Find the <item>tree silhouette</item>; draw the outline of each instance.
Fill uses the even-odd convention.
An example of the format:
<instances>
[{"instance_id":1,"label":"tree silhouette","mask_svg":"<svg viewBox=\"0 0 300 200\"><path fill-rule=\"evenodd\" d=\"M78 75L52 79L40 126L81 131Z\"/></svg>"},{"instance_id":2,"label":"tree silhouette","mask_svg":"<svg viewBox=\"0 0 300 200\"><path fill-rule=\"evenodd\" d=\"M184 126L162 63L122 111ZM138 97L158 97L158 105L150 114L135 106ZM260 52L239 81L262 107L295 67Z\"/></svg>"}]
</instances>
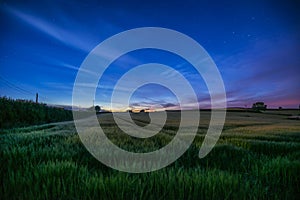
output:
<instances>
[{"instance_id":1,"label":"tree silhouette","mask_svg":"<svg viewBox=\"0 0 300 200\"><path fill-rule=\"evenodd\" d=\"M252 109L256 111L266 110L267 109L267 105L264 104L264 102L257 102L253 104Z\"/></svg>"},{"instance_id":2,"label":"tree silhouette","mask_svg":"<svg viewBox=\"0 0 300 200\"><path fill-rule=\"evenodd\" d=\"M96 107L95 105L95 109L96 113L100 112L101 108L101 107L97 105Z\"/></svg>"}]
</instances>

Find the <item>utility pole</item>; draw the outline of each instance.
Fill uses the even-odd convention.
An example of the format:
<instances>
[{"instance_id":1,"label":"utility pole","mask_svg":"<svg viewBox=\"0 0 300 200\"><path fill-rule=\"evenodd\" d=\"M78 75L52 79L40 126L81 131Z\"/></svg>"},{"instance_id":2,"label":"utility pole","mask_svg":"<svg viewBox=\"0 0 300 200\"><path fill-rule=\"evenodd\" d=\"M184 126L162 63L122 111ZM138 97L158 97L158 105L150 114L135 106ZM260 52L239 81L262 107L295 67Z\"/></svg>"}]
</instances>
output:
<instances>
[{"instance_id":1,"label":"utility pole","mask_svg":"<svg viewBox=\"0 0 300 200\"><path fill-rule=\"evenodd\" d=\"M38 93L36 93L36 104L38 104Z\"/></svg>"}]
</instances>

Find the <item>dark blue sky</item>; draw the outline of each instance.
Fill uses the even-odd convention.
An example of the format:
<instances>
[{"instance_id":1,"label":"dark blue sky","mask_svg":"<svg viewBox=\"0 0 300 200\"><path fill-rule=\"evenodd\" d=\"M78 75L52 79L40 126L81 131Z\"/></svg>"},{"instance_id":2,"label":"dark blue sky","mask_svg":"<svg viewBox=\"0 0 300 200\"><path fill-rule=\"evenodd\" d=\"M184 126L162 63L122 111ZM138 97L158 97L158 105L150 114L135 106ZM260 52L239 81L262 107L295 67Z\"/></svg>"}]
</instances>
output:
<instances>
[{"instance_id":1,"label":"dark blue sky","mask_svg":"<svg viewBox=\"0 0 300 200\"><path fill-rule=\"evenodd\" d=\"M223 78L228 98L228 106L250 106L257 101L263 101L270 107L298 107L300 103L300 22L299 5L292 1L150 1L146 3L139 1L122 1L122 3L112 3L112 1L92 1L88 2L62 1L11 1L1 1L0 16L1 37L0 44L0 95L15 98L35 99L35 92L39 93L41 101L52 104L71 104L73 84L78 70L81 64L90 51L102 41L115 34L129 29L148 26L169 28L183 33L193 38L206 49L217 65ZM105 74L105 78L99 83L108 87L99 87L96 96L96 103L107 108L113 84L129 69L139 64L150 62L157 62L166 64L175 68L180 66L179 71L189 76L195 73L184 60L166 52L155 50L135 51L118 59ZM131 102L132 107L149 107L158 104L168 107L176 107L177 102L172 93L165 88L157 85L150 85L140 88L133 96ZM201 78L190 78L197 93L200 106L204 107L208 106L209 96L206 88ZM92 105L92 102L87 102L85 106Z\"/></svg>"}]
</instances>

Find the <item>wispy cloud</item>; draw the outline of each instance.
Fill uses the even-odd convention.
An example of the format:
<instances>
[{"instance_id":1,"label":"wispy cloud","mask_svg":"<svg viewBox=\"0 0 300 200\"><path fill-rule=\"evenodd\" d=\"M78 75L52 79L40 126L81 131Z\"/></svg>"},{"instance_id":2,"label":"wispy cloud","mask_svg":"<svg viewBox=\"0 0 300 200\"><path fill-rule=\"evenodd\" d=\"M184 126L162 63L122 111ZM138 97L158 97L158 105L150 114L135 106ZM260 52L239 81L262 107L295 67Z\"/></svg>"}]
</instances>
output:
<instances>
[{"instance_id":1,"label":"wispy cloud","mask_svg":"<svg viewBox=\"0 0 300 200\"><path fill-rule=\"evenodd\" d=\"M300 101L300 94L294 91L300 91L300 80L297 75L300 74L300 59L296 52L300 52L300 47L294 43L296 40L291 37L284 37L280 38L271 38L264 40L259 40L249 49L227 58L222 61L218 61L223 75L227 91L228 101L229 106L240 106L249 105L257 100L266 101L273 106L277 102L281 105L285 105L285 102L293 102ZM279 103L278 99L279 95L281 100ZM289 106L293 106L290 103Z\"/></svg>"},{"instance_id":2,"label":"wispy cloud","mask_svg":"<svg viewBox=\"0 0 300 200\"><path fill-rule=\"evenodd\" d=\"M85 40L84 39L83 35L81 35L75 34L68 30L63 27L56 26L55 23L51 23L39 17L33 15L14 8L13 7L5 6L5 8L4 8L8 13L17 18L23 22L31 26L37 30L62 43L68 46L70 46L76 49L79 49L87 52L91 50L91 46L88 45L89 42Z\"/></svg>"},{"instance_id":3,"label":"wispy cloud","mask_svg":"<svg viewBox=\"0 0 300 200\"><path fill-rule=\"evenodd\" d=\"M180 107L180 105L176 103L167 103L163 100L159 101L161 102L155 101L157 102L140 102L130 103L129 107L132 109L149 109L153 110L170 109L179 109Z\"/></svg>"}]
</instances>

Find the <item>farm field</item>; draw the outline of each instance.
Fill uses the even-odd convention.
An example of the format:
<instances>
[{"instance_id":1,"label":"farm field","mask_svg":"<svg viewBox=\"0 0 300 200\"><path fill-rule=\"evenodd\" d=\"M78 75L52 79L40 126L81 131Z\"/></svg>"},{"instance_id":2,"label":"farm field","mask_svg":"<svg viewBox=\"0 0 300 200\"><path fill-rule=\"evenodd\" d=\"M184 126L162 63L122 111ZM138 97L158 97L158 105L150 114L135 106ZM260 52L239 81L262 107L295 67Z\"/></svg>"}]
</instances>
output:
<instances>
[{"instance_id":1,"label":"farm field","mask_svg":"<svg viewBox=\"0 0 300 200\"><path fill-rule=\"evenodd\" d=\"M94 158L86 149L81 142L73 122L56 123L20 128L1 130L0 137L0 199L297 199L300 195L300 121L288 119L288 115L299 115L299 110L287 111L282 110L262 113L228 111L223 132L217 144L211 152L203 159L198 158L199 150L207 130L210 118L210 111L201 111L201 119L195 139L192 145L179 159L169 166L157 171L139 174L133 174L117 171L106 166ZM180 112L169 112L166 124L161 132L155 136L145 139L136 139L124 134L115 123L110 113L98 115L99 122L107 136L111 141L124 149L136 152L149 152L160 148L170 142L176 133L180 117ZM143 126L149 122L147 114L132 114L132 118L138 125Z\"/></svg>"}]
</instances>

